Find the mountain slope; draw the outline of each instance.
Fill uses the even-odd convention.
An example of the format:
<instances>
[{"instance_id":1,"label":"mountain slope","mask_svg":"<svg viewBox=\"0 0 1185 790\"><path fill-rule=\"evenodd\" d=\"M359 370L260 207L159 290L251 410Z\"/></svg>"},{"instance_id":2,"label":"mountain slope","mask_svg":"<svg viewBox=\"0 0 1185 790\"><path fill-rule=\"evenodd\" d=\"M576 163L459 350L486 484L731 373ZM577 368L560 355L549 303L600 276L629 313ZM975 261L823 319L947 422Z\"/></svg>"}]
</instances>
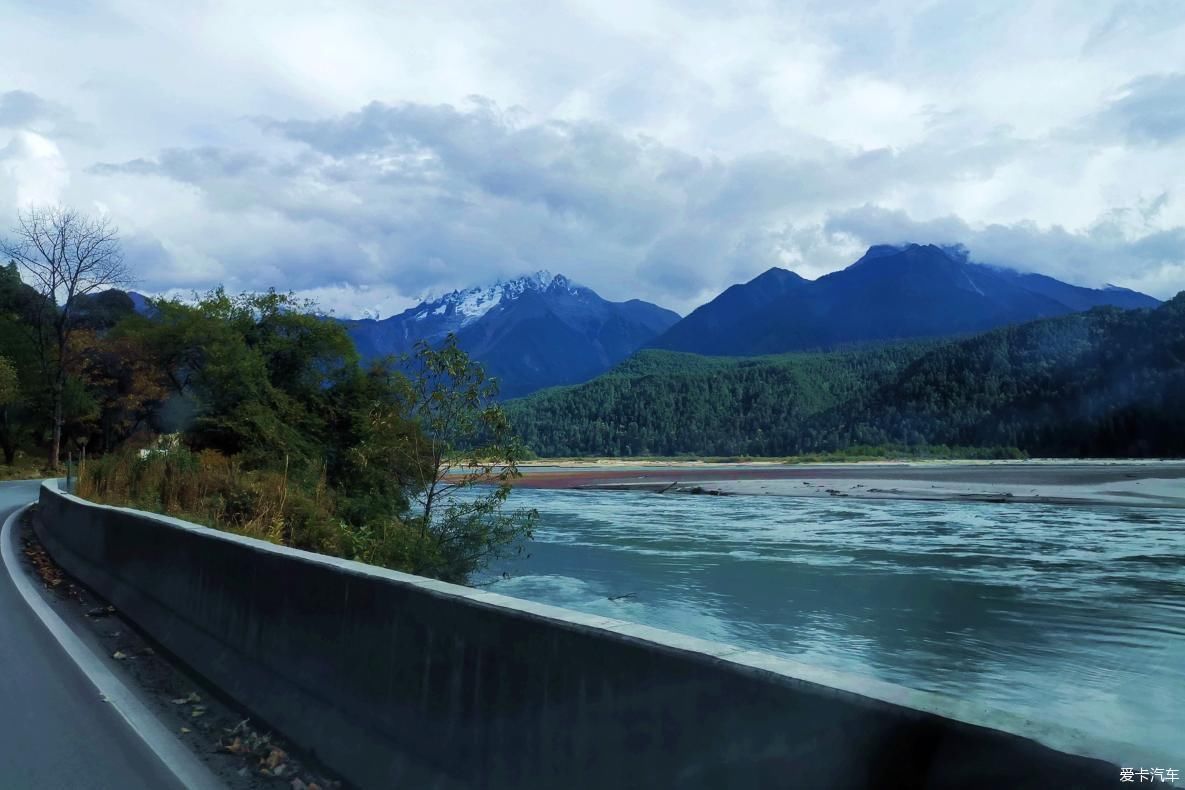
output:
<instances>
[{"instance_id":1,"label":"mountain slope","mask_svg":"<svg viewBox=\"0 0 1185 790\"><path fill-rule=\"evenodd\" d=\"M604 372L676 322L679 315L639 299L620 303L607 301L588 288L574 284L562 275L539 272L528 276L449 294L423 303L389 319L346 321L346 325L363 359L410 353L421 338L435 344L455 332L460 346L485 367L487 373L499 379L503 398L519 396L547 386L580 382Z\"/></svg>"},{"instance_id":2,"label":"mountain slope","mask_svg":"<svg viewBox=\"0 0 1185 790\"><path fill-rule=\"evenodd\" d=\"M1185 400L1185 292L1154 310L1126 311L1110 307L1002 329L937 348L909 367L901 376L857 403L845 404L827 417L827 429L858 443L916 442L924 435L946 444L1017 446L1035 453L1063 456L1185 456L1185 413L1179 407Z\"/></svg>"},{"instance_id":3,"label":"mountain slope","mask_svg":"<svg viewBox=\"0 0 1185 790\"><path fill-rule=\"evenodd\" d=\"M756 355L839 347L855 343L962 334L1109 305L1131 308L1155 306L1159 302L1148 296L1121 288L1093 289L1070 285L1049 277L971 263L961 251L929 245L875 246L848 268L810 282L782 269L771 269L748 283L735 285L649 343L650 347L706 354Z\"/></svg>"},{"instance_id":4,"label":"mountain slope","mask_svg":"<svg viewBox=\"0 0 1185 790\"><path fill-rule=\"evenodd\" d=\"M811 283L793 272L773 267L747 283L732 285L709 303L698 308L673 326L651 344L656 347L678 350L689 350L702 354L727 355L746 352L737 350L736 345L755 346L751 318L773 304L791 303L796 295L805 294Z\"/></svg>"},{"instance_id":5,"label":"mountain slope","mask_svg":"<svg viewBox=\"0 0 1185 790\"><path fill-rule=\"evenodd\" d=\"M1185 353L1185 296L1184 292L1155 309L1122 310L1108 307L1011 326L956 340L914 341L846 351L742 358L707 357L656 350L644 350L606 374L580 386L548 390L507 404L511 419L529 447L541 455L788 455L839 450L862 445L1017 447L1037 456L1185 456Z\"/></svg>"}]
</instances>

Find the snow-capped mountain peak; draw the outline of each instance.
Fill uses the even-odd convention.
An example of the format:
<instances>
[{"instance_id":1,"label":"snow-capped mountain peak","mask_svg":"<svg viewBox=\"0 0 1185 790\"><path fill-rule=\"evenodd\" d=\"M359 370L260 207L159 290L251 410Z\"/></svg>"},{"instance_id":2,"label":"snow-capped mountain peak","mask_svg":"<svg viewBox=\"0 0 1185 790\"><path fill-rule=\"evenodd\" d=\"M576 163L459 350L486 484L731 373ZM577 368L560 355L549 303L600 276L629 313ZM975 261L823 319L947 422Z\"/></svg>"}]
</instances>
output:
<instances>
[{"instance_id":1,"label":"snow-capped mountain peak","mask_svg":"<svg viewBox=\"0 0 1185 790\"><path fill-rule=\"evenodd\" d=\"M429 298L398 314L379 321L353 321L346 323L362 358L372 360L414 354L421 340L435 347L452 333L461 348L499 383L501 397L517 397L543 387L580 382L604 372L675 323L679 317L675 313L638 300L621 303L607 301L585 286L577 285L564 276L545 271L535 272Z\"/></svg>"},{"instance_id":2,"label":"snow-capped mountain peak","mask_svg":"<svg viewBox=\"0 0 1185 790\"><path fill-rule=\"evenodd\" d=\"M465 326L477 320L506 300L512 300L529 291L544 292L556 289L563 289L575 294L578 287L563 275L554 275L545 269L507 280L498 279L494 284L455 291L436 297L425 297L419 306L412 310L411 320L422 321L432 317L453 317L459 326Z\"/></svg>"}]
</instances>

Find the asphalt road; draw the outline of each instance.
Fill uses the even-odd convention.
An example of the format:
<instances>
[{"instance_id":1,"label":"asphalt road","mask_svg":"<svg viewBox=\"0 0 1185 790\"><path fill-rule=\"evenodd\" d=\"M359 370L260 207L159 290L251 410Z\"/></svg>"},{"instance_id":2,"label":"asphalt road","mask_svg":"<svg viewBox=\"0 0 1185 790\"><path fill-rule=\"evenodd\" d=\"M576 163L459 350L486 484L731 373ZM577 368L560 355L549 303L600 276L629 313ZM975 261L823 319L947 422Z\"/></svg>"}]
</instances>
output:
<instances>
[{"instance_id":1,"label":"asphalt road","mask_svg":"<svg viewBox=\"0 0 1185 790\"><path fill-rule=\"evenodd\" d=\"M133 790L139 788L158 790L181 787L178 781L91 684L21 597L6 569L0 566L0 787L9 790L30 790L70 788ZM18 507L36 498L36 482L0 482L0 524Z\"/></svg>"}]
</instances>

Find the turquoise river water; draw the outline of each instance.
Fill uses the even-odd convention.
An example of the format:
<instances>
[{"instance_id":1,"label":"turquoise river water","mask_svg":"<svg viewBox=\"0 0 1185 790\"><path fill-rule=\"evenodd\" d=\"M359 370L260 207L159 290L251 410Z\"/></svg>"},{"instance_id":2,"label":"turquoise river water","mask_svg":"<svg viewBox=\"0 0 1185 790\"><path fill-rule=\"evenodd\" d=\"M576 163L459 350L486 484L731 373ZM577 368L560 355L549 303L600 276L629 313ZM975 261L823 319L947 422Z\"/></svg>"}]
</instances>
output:
<instances>
[{"instance_id":1,"label":"turquoise river water","mask_svg":"<svg viewBox=\"0 0 1185 790\"><path fill-rule=\"evenodd\" d=\"M753 496L717 497L616 492L517 489L511 504L537 508L541 519L528 558L493 568L512 575L489 586L501 593L776 653L802 661L974 701L1176 756L1185 756L1185 510L820 499Z\"/></svg>"}]
</instances>

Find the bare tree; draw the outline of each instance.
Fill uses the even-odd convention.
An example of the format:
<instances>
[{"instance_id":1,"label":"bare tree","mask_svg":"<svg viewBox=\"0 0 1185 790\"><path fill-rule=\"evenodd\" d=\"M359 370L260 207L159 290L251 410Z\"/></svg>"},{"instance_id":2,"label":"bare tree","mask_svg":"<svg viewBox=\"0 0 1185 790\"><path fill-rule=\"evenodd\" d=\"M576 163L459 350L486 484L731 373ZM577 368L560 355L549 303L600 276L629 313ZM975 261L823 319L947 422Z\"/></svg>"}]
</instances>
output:
<instances>
[{"instance_id":1,"label":"bare tree","mask_svg":"<svg viewBox=\"0 0 1185 790\"><path fill-rule=\"evenodd\" d=\"M34 207L18 213L18 221L9 238L0 240L0 252L16 262L40 297L34 309L35 339L38 356L51 400L53 436L49 454L49 466L55 469L59 464L63 421L63 400L70 364L71 338L76 325L75 309L79 298L100 290L128 284L130 280L123 258L116 227L105 217L91 218L70 208L56 207Z\"/></svg>"}]
</instances>

